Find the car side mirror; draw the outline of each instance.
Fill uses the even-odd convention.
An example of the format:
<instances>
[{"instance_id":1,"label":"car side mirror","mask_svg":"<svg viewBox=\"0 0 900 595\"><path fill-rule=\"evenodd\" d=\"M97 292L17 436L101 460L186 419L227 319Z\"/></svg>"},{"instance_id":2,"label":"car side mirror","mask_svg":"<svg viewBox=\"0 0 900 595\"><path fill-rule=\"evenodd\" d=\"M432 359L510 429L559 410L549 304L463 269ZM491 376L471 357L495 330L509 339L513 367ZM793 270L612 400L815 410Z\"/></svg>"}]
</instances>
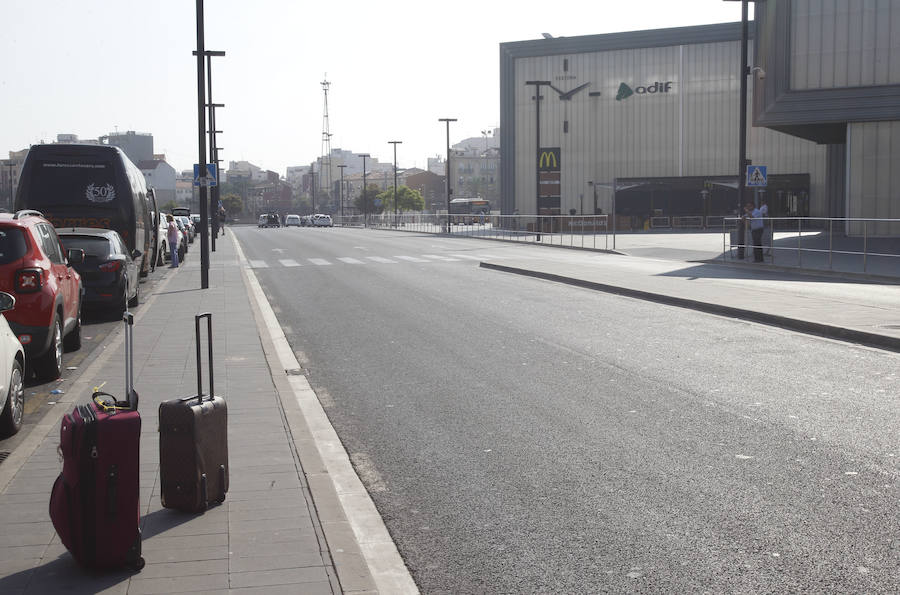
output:
<instances>
[{"instance_id":1,"label":"car side mirror","mask_svg":"<svg viewBox=\"0 0 900 595\"><path fill-rule=\"evenodd\" d=\"M83 249L67 249L67 260L69 266L77 264L83 264L85 257L85 253Z\"/></svg>"},{"instance_id":2,"label":"car side mirror","mask_svg":"<svg viewBox=\"0 0 900 595\"><path fill-rule=\"evenodd\" d=\"M15 305L15 297L10 294L4 292L0 292L0 312L8 311L14 309Z\"/></svg>"},{"instance_id":3,"label":"car side mirror","mask_svg":"<svg viewBox=\"0 0 900 595\"><path fill-rule=\"evenodd\" d=\"M142 252L136 249L134 249L131 254L132 259L137 259L141 257L142 256Z\"/></svg>"}]
</instances>

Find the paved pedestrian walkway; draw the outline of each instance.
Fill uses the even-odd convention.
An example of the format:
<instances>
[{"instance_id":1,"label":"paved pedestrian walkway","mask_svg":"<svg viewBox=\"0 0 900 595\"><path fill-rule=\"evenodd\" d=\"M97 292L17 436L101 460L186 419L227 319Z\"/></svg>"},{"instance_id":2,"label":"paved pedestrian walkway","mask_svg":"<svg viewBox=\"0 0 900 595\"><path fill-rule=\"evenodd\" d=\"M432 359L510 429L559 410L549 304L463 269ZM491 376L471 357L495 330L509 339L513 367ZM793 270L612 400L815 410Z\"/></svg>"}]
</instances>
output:
<instances>
[{"instance_id":1,"label":"paved pedestrian walkway","mask_svg":"<svg viewBox=\"0 0 900 595\"><path fill-rule=\"evenodd\" d=\"M124 392L124 361L121 331L113 335L104 348L15 452L0 465L0 593L170 593L196 591L215 593L376 593L376 587L353 532L349 530L331 481L313 499L302 461L316 463L315 452L293 395L286 399L265 355L272 342L257 330L258 310L248 297L231 234L219 238L209 273L209 289L200 290L199 245L180 269L168 271L155 294L135 310L135 374L143 425L141 439L141 506L145 568L140 572L88 573L78 567L57 538L48 515L49 490L62 465L57 452L60 418L77 404L88 402L94 386L118 395ZM157 409L162 400L196 393L194 314L212 312L216 393L227 397L229 421L230 489L225 503L202 514L185 514L160 507Z\"/></svg>"},{"instance_id":2,"label":"paved pedestrian walkway","mask_svg":"<svg viewBox=\"0 0 900 595\"><path fill-rule=\"evenodd\" d=\"M848 278L833 274L828 275L782 269L765 265L732 265L715 262L692 262L611 254L579 253L566 255L563 259L544 251L544 257L481 263L481 267L537 277L604 291L763 323L808 333L900 351L900 284L883 279ZM541 254L531 250L530 256Z\"/></svg>"}]
</instances>

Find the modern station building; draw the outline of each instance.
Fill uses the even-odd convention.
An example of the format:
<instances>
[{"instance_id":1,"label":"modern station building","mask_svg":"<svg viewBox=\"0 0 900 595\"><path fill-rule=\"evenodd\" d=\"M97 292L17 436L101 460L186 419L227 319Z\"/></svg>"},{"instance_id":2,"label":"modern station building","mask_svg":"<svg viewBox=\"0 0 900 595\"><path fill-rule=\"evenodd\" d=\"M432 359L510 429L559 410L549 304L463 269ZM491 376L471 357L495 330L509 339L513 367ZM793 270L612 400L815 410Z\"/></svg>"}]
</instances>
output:
<instances>
[{"instance_id":1,"label":"modern station building","mask_svg":"<svg viewBox=\"0 0 900 595\"><path fill-rule=\"evenodd\" d=\"M644 228L654 225L715 225L738 210L741 23L713 25L505 43L500 45L501 105L501 208L503 213L570 214L617 213L617 229ZM900 164L900 2L866 3L843 0L826 3L804 0L758 0L749 31L747 158L766 172L766 186L747 190L743 200L767 199L771 216L860 217L900 217L900 193L889 188L886 176Z\"/></svg>"}]
</instances>

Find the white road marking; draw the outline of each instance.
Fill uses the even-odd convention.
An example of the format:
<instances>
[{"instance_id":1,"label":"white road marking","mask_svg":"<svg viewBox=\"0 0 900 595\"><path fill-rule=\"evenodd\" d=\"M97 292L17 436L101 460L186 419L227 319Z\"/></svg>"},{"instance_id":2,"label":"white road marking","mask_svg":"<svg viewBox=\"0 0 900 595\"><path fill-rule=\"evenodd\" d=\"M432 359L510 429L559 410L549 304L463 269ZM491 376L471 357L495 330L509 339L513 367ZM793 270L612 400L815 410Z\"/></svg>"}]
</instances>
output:
<instances>
[{"instance_id":1,"label":"white road marking","mask_svg":"<svg viewBox=\"0 0 900 595\"><path fill-rule=\"evenodd\" d=\"M367 259L380 263L397 263L397 261L388 258L376 256L368 256Z\"/></svg>"},{"instance_id":2,"label":"white road marking","mask_svg":"<svg viewBox=\"0 0 900 595\"><path fill-rule=\"evenodd\" d=\"M366 264L365 262L351 257L339 257L338 260L345 263L350 264Z\"/></svg>"},{"instance_id":3,"label":"white road marking","mask_svg":"<svg viewBox=\"0 0 900 595\"><path fill-rule=\"evenodd\" d=\"M308 258L307 260L313 264L320 266L325 266L333 264L331 263L327 260L319 258Z\"/></svg>"},{"instance_id":4,"label":"white road marking","mask_svg":"<svg viewBox=\"0 0 900 595\"><path fill-rule=\"evenodd\" d=\"M250 268L267 268L270 266L263 260L249 260L248 258L249 265L250 263Z\"/></svg>"},{"instance_id":5,"label":"white road marking","mask_svg":"<svg viewBox=\"0 0 900 595\"><path fill-rule=\"evenodd\" d=\"M281 264L285 267L297 267L302 266L301 264L296 261L292 259L280 259L279 262Z\"/></svg>"},{"instance_id":6,"label":"white road marking","mask_svg":"<svg viewBox=\"0 0 900 595\"><path fill-rule=\"evenodd\" d=\"M463 259L478 261L484 260L481 257L469 255L457 254L451 254L451 256Z\"/></svg>"},{"instance_id":7,"label":"white road marking","mask_svg":"<svg viewBox=\"0 0 900 595\"><path fill-rule=\"evenodd\" d=\"M393 256L395 258L411 262L423 263L428 262L433 262L428 260L412 256Z\"/></svg>"},{"instance_id":8,"label":"white road marking","mask_svg":"<svg viewBox=\"0 0 900 595\"><path fill-rule=\"evenodd\" d=\"M460 260L456 258L452 258L440 255L428 254L421 255L426 258L440 261L453 262L457 262Z\"/></svg>"}]
</instances>

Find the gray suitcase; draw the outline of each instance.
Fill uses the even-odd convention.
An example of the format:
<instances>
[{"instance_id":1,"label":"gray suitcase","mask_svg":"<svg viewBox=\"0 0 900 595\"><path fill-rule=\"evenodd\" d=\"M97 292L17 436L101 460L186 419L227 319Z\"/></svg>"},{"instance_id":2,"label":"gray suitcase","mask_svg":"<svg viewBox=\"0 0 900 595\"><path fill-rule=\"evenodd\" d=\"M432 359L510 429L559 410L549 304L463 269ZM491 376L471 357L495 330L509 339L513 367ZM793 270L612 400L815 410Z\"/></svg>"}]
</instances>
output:
<instances>
[{"instance_id":1,"label":"gray suitcase","mask_svg":"<svg viewBox=\"0 0 900 595\"><path fill-rule=\"evenodd\" d=\"M195 317L198 390L196 395L164 401L159 408L159 431L161 498L164 507L193 512L203 512L210 504L223 502L228 489L227 406L223 397L214 395L212 331L211 313L204 313ZM203 395L202 384L200 333L200 321L203 317L207 319L209 379L209 395Z\"/></svg>"}]
</instances>

